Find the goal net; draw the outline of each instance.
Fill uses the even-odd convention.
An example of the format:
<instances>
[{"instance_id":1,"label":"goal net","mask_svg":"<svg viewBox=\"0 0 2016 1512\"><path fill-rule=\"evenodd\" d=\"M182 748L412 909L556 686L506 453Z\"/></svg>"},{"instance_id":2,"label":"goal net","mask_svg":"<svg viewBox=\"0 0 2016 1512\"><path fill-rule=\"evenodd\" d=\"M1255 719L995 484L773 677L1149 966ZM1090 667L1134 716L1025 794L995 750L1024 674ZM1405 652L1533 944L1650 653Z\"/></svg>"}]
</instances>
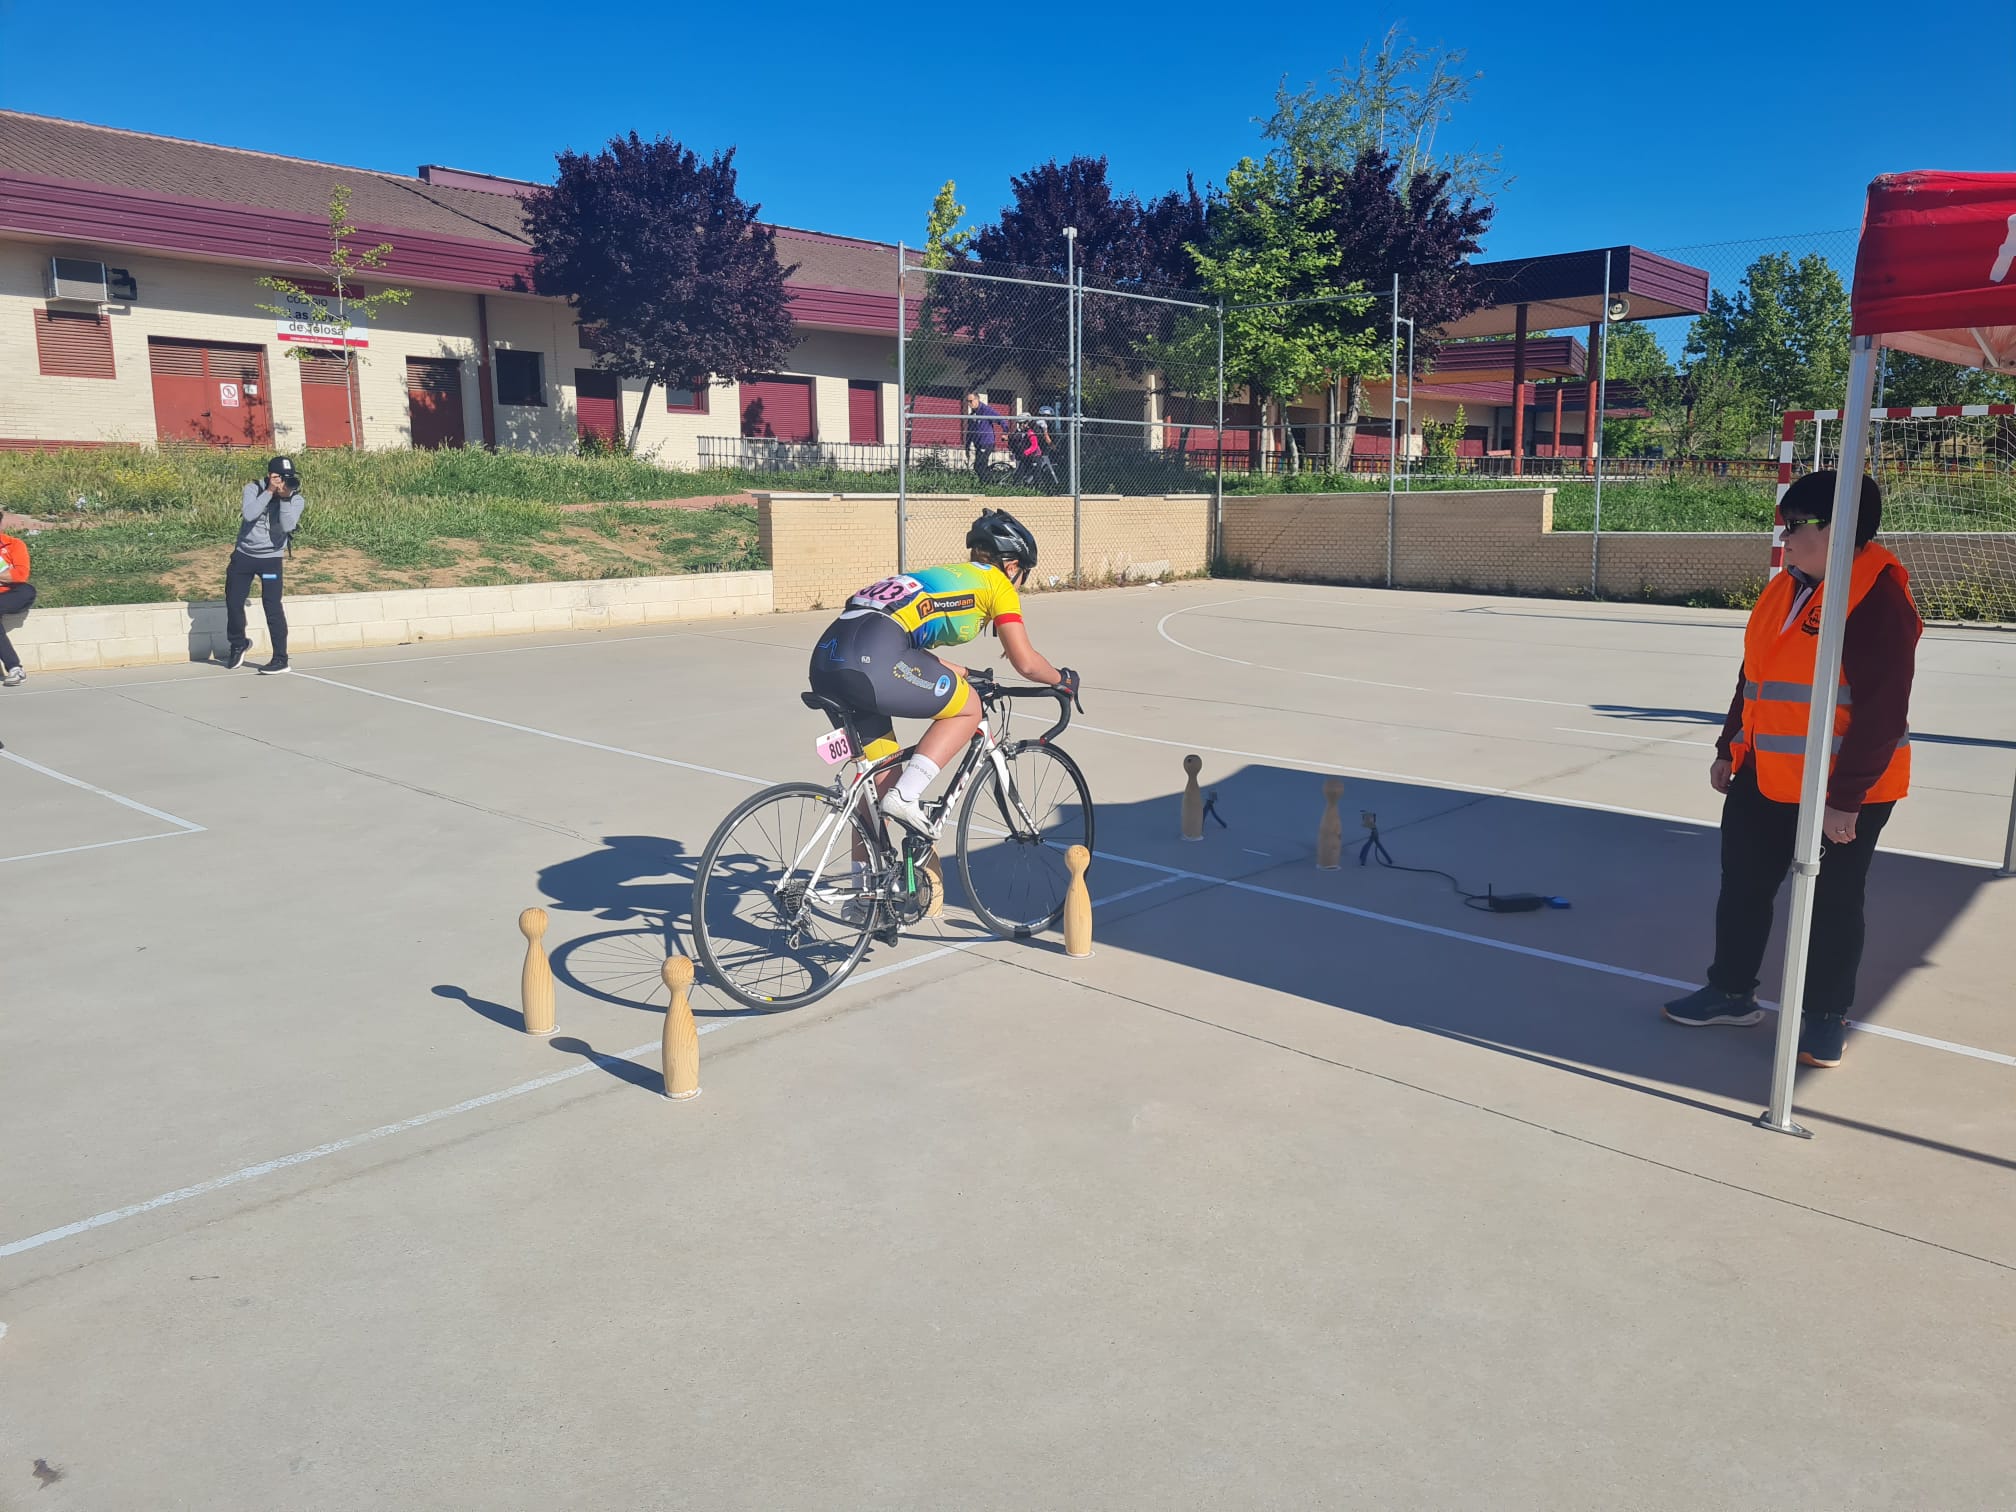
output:
<instances>
[{"instance_id":1,"label":"goal net","mask_svg":"<svg viewBox=\"0 0 2016 1512\"><path fill-rule=\"evenodd\" d=\"M1868 413L1868 471L1877 478L1884 495L1882 539L1911 572L1913 594L1927 620L2016 623L2016 404L1874 409ZM1782 421L1777 494L1781 500L1791 481L1809 471L1836 467L1841 451L1842 411L1787 411ZM1773 532L1772 572L1782 567L1782 528Z\"/></svg>"}]
</instances>

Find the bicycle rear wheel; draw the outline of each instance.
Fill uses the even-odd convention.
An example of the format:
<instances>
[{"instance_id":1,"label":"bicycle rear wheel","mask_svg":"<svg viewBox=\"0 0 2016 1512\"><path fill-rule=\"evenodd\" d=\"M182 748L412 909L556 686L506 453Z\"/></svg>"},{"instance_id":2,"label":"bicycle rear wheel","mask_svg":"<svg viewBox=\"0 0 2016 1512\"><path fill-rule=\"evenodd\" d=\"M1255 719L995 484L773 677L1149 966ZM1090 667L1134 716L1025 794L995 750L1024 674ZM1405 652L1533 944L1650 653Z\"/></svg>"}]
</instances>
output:
<instances>
[{"instance_id":1,"label":"bicycle rear wheel","mask_svg":"<svg viewBox=\"0 0 2016 1512\"><path fill-rule=\"evenodd\" d=\"M1093 846L1093 805L1085 779L1073 760L1060 748L1031 741L1001 750L1009 781L1005 791L991 760L974 782L960 814L957 835L960 874L969 902L986 926L1004 938L1023 938L1054 926L1060 918L1069 877L1063 855L1071 845Z\"/></svg>"},{"instance_id":2,"label":"bicycle rear wheel","mask_svg":"<svg viewBox=\"0 0 2016 1512\"><path fill-rule=\"evenodd\" d=\"M744 1007L767 1011L801 1007L824 997L844 981L869 947L876 905L861 895L853 865L857 839L874 855L857 810L843 826L832 790L807 783L787 783L761 791L732 810L709 841L699 863L692 903L693 941L711 982Z\"/></svg>"}]
</instances>

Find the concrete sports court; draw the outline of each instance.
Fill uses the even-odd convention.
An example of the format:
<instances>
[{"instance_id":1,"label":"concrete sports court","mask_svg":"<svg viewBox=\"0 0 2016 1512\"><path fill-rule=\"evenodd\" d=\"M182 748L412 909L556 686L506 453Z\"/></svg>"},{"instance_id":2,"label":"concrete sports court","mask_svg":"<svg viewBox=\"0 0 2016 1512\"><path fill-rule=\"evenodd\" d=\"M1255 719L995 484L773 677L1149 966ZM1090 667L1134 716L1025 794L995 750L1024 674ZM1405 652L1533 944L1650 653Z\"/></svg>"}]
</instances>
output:
<instances>
[{"instance_id":1,"label":"concrete sports court","mask_svg":"<svg viewBox=\"0 0 2016 1512\"><path fill-rule=\"evenodd\" d=\"M2005 1507L2016 1468L2016 1018L2016 881L1996 878L2016 757L2016 636L1932 627L1920 649L1914 782L1872 876L1870 945L1846 1064L1799 1081L1807 1143L1760 1131L1773 1028L1683 1031L1656 1011L1706 965L1718 844L1705 769L1741 651L1739 614L1205 581L1035 599L1036 644L1086 673L1086 712L1065 737L1098 798L1096 955L980 936L958 904L803 1013L733 1016L700 991L703 1097L677 1105L658 1096L659 961L680 947L692 861L725 811L758 781L823 776L798 690L820 614L297 660L285 680L199 667L39 678L0 699L5 1051L0 1066L0 1509L1397 1507L1402 1508ZM1371 868L1313 869L1322 778L1340 773L1400 863L1572 899L1573 909L1505 917L1466 909L1439 878ZM560 1031L548 1041L518 1031L519 909L549 909ZM1178 840L1182 755L1196 751L1227 827Z\"/></svg>"}]
</instances>

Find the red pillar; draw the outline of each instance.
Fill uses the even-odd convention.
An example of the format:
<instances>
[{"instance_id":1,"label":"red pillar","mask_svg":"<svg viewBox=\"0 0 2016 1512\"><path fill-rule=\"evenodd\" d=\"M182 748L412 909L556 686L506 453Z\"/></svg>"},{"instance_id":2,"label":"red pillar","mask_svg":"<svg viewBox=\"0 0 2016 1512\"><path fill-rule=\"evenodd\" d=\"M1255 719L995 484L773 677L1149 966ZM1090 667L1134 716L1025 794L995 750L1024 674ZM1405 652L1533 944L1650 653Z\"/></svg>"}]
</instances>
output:
<instances>
[{"instance_id":1,"label":"red pillar","mask_svg":"<svg viewBox=\"0 0 2016 1512\"><path fill-rule=\"evenodd\" d=\"M1557 465L1563 454L1562 435L1564 383L1558 377L1554 383L1553 450Z\"/></svg>"},{"instance_id":2,"label":"red pillar","mask_svg":"<svg viewBox=\"0 0 2016 1512\"><path fill-rule=\"evenodd\" d=\"M1600 420L1597 416L1598 400L1599 343L1602 339L1604 327L1602 321L1594 321L1589 326L1586 356L1587 395L1586 399L1583 455L1585 462L1584 472L1593 474L1593 468L1589 460L1593 457L1596 440L1600 435Z\"/></svg>"},{"instance_id":3,"label":"red pillar","mask_svg":"<svg viewBox=\"0 0 2016 1512\"><path fill-rule=\"evenodd\" d=\"M1515 476L1523 474L1523 462L1525 453L1526 369L1526 350L1529 309L1527 303L1517 305L1513 362L1513 400L1512 471Z\"/></svg>"}]
</instances>

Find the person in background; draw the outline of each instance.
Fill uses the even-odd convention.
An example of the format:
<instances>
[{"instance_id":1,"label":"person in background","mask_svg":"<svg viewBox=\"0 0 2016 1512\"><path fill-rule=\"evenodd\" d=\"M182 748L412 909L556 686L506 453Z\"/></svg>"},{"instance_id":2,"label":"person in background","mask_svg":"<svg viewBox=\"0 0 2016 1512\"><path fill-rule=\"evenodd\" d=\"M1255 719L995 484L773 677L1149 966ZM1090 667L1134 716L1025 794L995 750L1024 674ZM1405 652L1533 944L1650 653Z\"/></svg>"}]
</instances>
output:
<instances>
[{"instance_id":1,"label":"person in background","mask_svg":"<svg viewBox=\"0 0 2016 1512\"><path fill-rule=\"evenodd\" d=\"M1721 885L1715 919L1715 956L1704 987L1663 1007L1666 1018L1689 1027L1756 1024L1764 1014L1754 995L1771 928L1775 896L1793 860L1837 474L1821 470L1794 481L1780 502L1786 569L1765 588L1750 617L1736 690L1709 774L1712 787L1725 796L1721 830ZM1839 1065L1865 937L1864 887L1878 838L1910 782L1908 708L1922 623L1903 563L1874 539L1881 525L1882 497L1876 481L1861 479L1835 727L1835 752L1827 784L1798 1057L1805 1066Z\"/></svg>"},{"instance_id":2,"label":"person in background","mask_svg":"<svg viewBox=\"0 0 2016 1512\"><path fill-rule=\"evenodd\" d=\"M976 479L984 483L987 478L991 456L999 441L1006 433L1006 423L1001 410L981 400L976 392L968 392L964 398L969 420L969 436Z\"/></svg>"},{"instance_id":3,"label":"person in background","mask_svg":"<svg viewBox=\"0 0 2016 1512\"><path fill-rule=\"evenodd\" d=\"M246 634L246 603L253 580L259 582L272 653L261 674L287 672L289 665L287 650L288 628L282 601L284 559L305 507L300 480L290 457L276 456L269 459L264 480L245 484L242 496L242 520L226 577L227 639L226 668L241 667L251 644Z\"/></svg>"},{"instance_id":4,"label":"person in background","mask_svg":"<svg viewBox=\"0 0 2016 1512\"><path fill-rule=\"evenodd\" d=\"M36 590L30 579L30 558L26 543L20 538L0 532L0 616L23 613L35 602ZM5 629L4 620L0 620L0 685L15 687L25 681L25 673Z\"/></svg>"}]
</instances>

